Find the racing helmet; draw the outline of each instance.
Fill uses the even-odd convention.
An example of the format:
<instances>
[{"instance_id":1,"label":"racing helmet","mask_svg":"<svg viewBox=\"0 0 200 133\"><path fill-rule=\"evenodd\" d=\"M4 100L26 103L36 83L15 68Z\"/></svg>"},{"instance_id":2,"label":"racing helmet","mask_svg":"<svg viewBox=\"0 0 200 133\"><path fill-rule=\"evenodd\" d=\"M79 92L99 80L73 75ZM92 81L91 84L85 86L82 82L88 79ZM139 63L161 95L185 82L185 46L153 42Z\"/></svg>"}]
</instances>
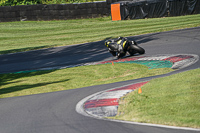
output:
<instances>
[{"instance_id":1,"label":"racing helmet","mask_svg":"<svg viewBox=\"0 0 200 133\"><path fill-rule=\"evenodd\" d=\"M110 47L108 45L113 41L111 40L106 40L105 42L105 46L108 47Z\"/></svg>"}]
</instances>

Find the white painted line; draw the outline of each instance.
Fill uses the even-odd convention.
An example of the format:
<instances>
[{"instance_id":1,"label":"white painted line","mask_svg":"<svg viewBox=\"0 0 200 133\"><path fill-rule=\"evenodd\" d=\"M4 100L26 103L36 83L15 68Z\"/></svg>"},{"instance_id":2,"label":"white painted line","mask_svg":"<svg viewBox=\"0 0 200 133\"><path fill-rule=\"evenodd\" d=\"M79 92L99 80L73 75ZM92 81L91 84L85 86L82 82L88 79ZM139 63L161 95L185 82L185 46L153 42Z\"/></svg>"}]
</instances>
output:
<instances>
[{"instance_id":1,"label":"white painted line","mask_svg":"<svg viewBox=\"0 0 200 133\"><path fill-rule=\"evenodd\" d=\"M146 61L155 60L162 60L172 56L174 55L169 56L171 55L156 55L158 56L154 55L156 56L146 57L143 58L137 59L142 61L145 60L143 61L148 60Z\"/></svg>"},{"instance_id":2,"label":"white painted line","mask_svg":"<svg viewBox=\"0 0 200 133\"><path fill-rule=\"evenodd\" d=\"M180 62L175 62L173 66L170 68L175 69L181 69L189 66L195 63L199 60L199 56L198 55L188 54L180 54L183 55L187 55L195 57L193 58L189 58L184 60L178 61Z\"/></svg>"},{"instance_id":3,"label":"white painted line","mask_svg":"<svg viewBox=\"0 0 200 133\"><path fill-rule=\"evenodd\" d=\"M104 120L106 120L116 122L125 123L129 124L142 125L147 126L158 127L165 128L176 129L183 130L196 131L200 131L200 129L199 128L195 128L183 127L179 127L164 125L155 124L147 123L141 123L137 122L125 121L120 120L108 119L104 118Z\"/></svg>"},{"instance_id":4,"label":"white painted line","mask_svg":"<svg viewBox=\"0 0 200 133\"><path fill-rule=\"evenodd\" d=\"M102 107L88 108L84 110L90 115L92 115L96 117L109 117L116 116L117 115L118 107L119 106L104 106Z\"/></svg>"}]
</instances>

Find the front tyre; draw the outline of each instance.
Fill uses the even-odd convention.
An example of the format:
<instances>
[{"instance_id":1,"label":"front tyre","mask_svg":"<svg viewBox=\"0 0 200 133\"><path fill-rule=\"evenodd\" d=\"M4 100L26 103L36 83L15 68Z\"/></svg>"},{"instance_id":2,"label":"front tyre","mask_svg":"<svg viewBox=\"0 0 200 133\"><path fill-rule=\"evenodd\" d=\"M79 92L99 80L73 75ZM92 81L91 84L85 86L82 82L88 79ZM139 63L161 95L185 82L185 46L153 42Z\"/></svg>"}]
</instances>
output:
<instances>
[{"instance_id":1,"label":"front tyre","mask_svg":"<svg viewBox=\"0 0 200 133\"><path fill-rule=\"evenodd\" d=\"M137 45L130 45L130 50L129 51L130 55L133 55L137 53L142 54L146 53L145 52L145 50L141 47Z\"/></svg>"}]
</instances>

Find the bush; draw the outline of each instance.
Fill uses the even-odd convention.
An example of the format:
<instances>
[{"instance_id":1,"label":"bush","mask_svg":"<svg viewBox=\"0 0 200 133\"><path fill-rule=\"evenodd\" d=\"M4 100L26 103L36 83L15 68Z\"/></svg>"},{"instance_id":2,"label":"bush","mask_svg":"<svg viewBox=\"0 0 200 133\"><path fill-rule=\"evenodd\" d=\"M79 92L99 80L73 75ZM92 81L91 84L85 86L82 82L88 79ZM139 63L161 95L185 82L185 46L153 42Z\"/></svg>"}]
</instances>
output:
<instances>
[{"instance_id":1,"label":"bush","mask_svg":"<svg viewBox=\"0 0 200 133\"><path fill-rule=\"evenodd\" d=\"M1 6L8 6L23 5L29 5L38 4L42 4L42 0L1 0L0 5Z\"/></svg>"},{"instance_id":2,"label":"bush","mask_svg":"<svg viewBox=\"0 0 200 133\"><path fill-rule=\"evenodd\" d=\"M99 1L97 0L42 0L42 4L57 4L70 3L79 3L88 2Z\"/></svg>"},{"instance_id":3,"label":"bush","mask_svg":"<svg viewBox=\"0 0 200 133\"><path fill-rule=\"evenodd\" d=\"M74 3L80 3L87 2L100 1L104 1L102 0L1 0L0 2L0 6L11 6L22 5L26 5L41 4L59 4Z\"/></svg>"}]
</instances>

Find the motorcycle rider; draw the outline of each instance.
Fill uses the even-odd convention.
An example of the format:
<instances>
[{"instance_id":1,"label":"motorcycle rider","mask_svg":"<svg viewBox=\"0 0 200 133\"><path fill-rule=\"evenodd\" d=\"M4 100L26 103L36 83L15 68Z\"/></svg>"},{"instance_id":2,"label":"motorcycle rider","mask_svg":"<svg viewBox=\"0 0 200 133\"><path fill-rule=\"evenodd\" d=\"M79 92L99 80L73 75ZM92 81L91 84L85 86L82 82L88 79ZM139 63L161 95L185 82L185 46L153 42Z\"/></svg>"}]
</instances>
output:
<instances>
[{"instance_id":1,"label":"motorcycle rider","mask_svg":"<svg viewBox=\"0 0 200 133\"><path fill-rule=\"evenodd\" d=\"M113 56L117 56L117 58L120 58L126 55L127 49L129 47L129 43L135 43L134 41L130 41L126 38L122 37L118 37L117 39L106 40L105 42L106 48L107 46L109 51Z\"/></svg>"}]
</instances>

